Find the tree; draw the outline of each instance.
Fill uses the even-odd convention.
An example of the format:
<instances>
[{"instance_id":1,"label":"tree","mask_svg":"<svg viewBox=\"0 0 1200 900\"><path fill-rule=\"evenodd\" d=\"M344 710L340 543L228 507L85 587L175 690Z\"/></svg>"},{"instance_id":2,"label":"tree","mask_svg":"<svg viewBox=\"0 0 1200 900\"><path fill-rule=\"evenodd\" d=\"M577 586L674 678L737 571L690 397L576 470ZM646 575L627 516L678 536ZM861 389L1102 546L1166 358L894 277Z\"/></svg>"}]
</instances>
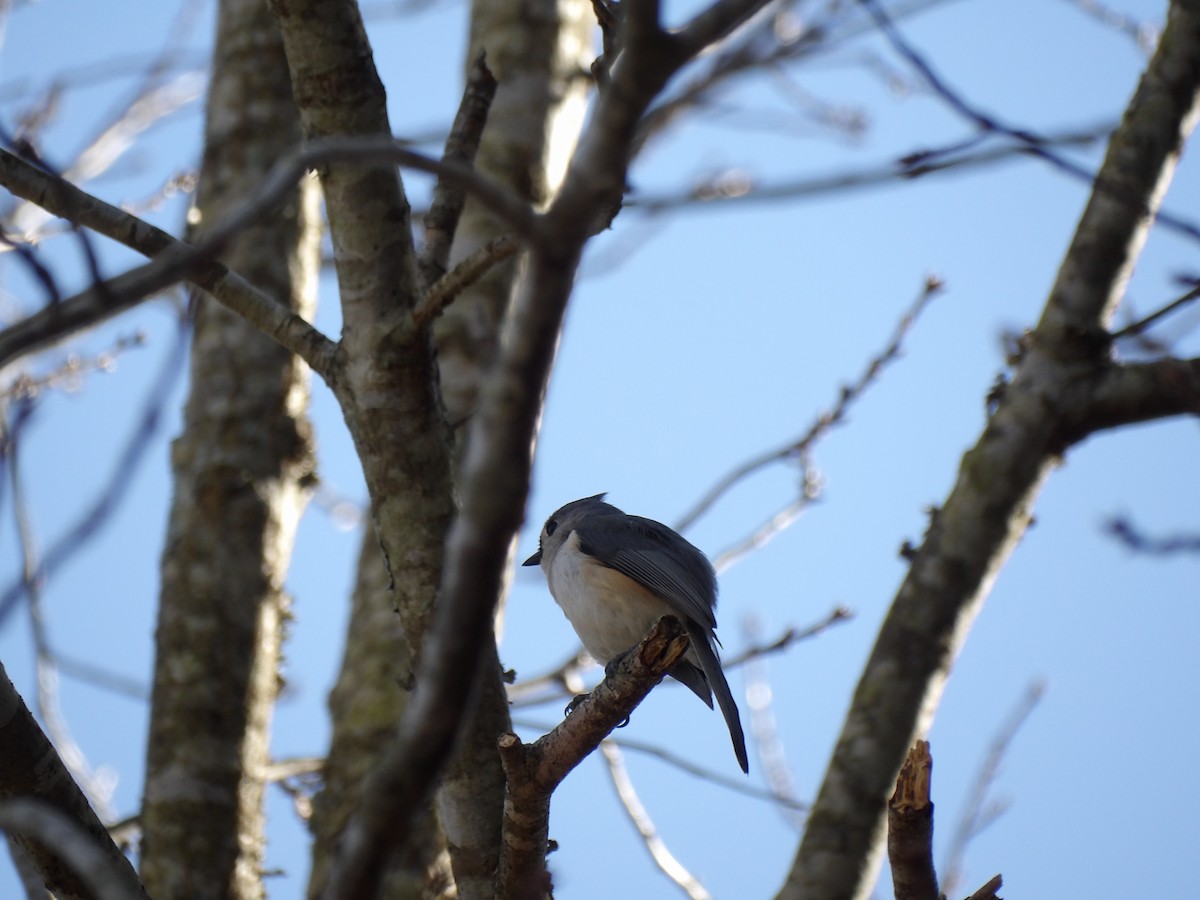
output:
<instances>
[{"instance_id":1,"label":"tree","mask_svg":"<svg viewBox=\"0 0 1200 900\"><path fill-rule=\"evenodd\" d=\"M658 133L680 105L653 104L673 73L755 11L752 5L718 4L671 35L658 30L658 9L631 3L592 75L602 86L560 192L541 214L530 210L545 190L527 179L539 162L524 162L509 176L483 181L454 159L438 165L390 141L382 94L354 7L339 3L301 4L274 3L307 145L289 175L262 182L262 168L231 167L251 183L291 189L306 164L320 170L339 281L343 334L336 343L209 260L222 244L197 259L161 234L142 231L127 239L158 259L140 272L56 306L9 331L11 342L28 349L34 325L61 331L75 308L133 302L152 288L128 284L143 276L162 287L184 274L306 361L325 379L343 410L373 501L372 512L401 628L417 691L401 716L400 738L381 747L379 726L348 772L375 769L345 828L342 813L331 812L345 841L331 877L342 886L378 878L393 841L408 850L416 816L429 817L434 774L448 765L492 783L491 802L476 782L449 778L434 805L446 829L460 892L487 894L493 857L512 845L499 844L498 758L486 752L505 717L491 619L528 491L529 455L548 370L583 248L622 204L630 155ZM995 574L1028 524L1033 499L1058 457L1099 430L1198 410L1197 363L1162 352L1146 362L1113 364L1111 320L1196 98L1197 12L1177 2L1139 93L1110 143L1109 155L1038 326L1012 346L1011 373L989 395L988 421L947 499L931 512L925 538L904 551L910 568L864 673L783 895L846 896L869 887L879 852L883 804L911 740L921 731L964 635ZM435 355L429 326L439 310L429 291L445 261L434 247L418 260L394 163L429 169L487 206L524 250L501 351L492 362L496 301L476 346L466 356L486 378L466 375L459 416L439 392L435 360L454 356L453 327L447 327ZM251 783L248 813L217 834L204 827L191 835L223 839L229 875L211 879L215 894L257 892L255 790L260 790L265 706L246 708L223 747L259 753L216 768ZM983 114L941 80L876 5L865 5L895 49L985 139L1028 153L1068 173L1080 165L1049 142ZM91 206L79 194L46 193L54 178L8 153L0 181L82 226L109 233L129 220ZM762 33L786 48L787 20L738 32L696 77L763 63ZM152 895L181 890L150 883L151 849L174 841L151 817L155 766L155 729L162 710L180 705L156 696L147 796L144 868ZM293 504L307 483L303 426L289 419L284 453ZM903 161L904 175L987 156L960 145ZM198 495L211 523L221 492L188 489L186 436L177 450L176 496ZM250 636L260 674L240 676L269 695L272 650ZM470 762L446 762L459 721L471 722ZM238 4L222 5L222 27L228 35L267 34L267 25L233 27ZM216 420L198 407L211 393L194 375L191 406L198 425L212 429ZM259 441L233 441L237 466L216 460L244 492L242 449ZM265 415L236 412L218 436L241 423L274 432ZM467 673L479 663L478 714L459 717L473 691ZM161 626L159 670L181 664ZM222 166L206 161L200 207L204 214L206 185L221 183ZM278 603L281 578L271 575L257 609ZM471 800L494 812L467 823L455 819ZM193 371L211 373L198 327ZM175 674L178 684L218 681L193 668ZM329 862L330 842L318 812L318 858ZM214 647L237 645L227 623L219 619ZM799 43L822 38L836 49L838 36L801 28ZM516 871L537 873L542 855L525 852ZM727 176L706 187L737 195L740 182ZM364 676L374 689L395 671L385 665ZM842 20L833 8L826 24L861 29L865 19ZM210 93L210 110L221 111L219 66ZM256 616L246 620L246 634L275 632ZM173 540L164 557L167 572L183 557ZM249 881L235 889L236 845ZM1167 225L1194 238L1194 225L1165 216ZM175 729L157 745L188 750ZM227 784L215 805L228 807L239 791ZM180 846L168 849L168 870L184 864ZM507 297L511 272L498 274L499 296ZM261 213L277 208L258 197L248 207ZM193 721L189 731L206 740L212 732ZM812 496L808 478L793 510ZM441 300L452 315L472 307ZM498 242L485 252L497 258L508 250ZM379 562L365 551L362 573ZM233 709L218 699L210 715ZM668 97L686 97L683 82Z\"/></svg>"}]
</instances>

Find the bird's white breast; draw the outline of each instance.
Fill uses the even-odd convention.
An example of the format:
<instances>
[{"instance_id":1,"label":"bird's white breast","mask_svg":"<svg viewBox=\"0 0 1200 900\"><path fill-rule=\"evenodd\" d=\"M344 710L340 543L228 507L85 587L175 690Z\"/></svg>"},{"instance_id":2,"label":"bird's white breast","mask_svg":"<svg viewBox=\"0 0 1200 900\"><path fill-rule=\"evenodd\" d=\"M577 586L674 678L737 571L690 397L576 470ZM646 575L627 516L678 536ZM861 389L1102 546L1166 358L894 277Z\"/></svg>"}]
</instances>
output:
<instances>
[{"instance_id":1,"label":"bird's white breast","mask_svg":"<svg viewBox=\"0 0 1200 900\"><path fill-rule=\"evenodd\" d=\"M572 533L559 549L546 573L550 591L590 654L599 662L606 663L640 642L657 619L673 612L665 601L632 579L595 561L580 551L578 533Z\"/></svg>"}]
</instances>

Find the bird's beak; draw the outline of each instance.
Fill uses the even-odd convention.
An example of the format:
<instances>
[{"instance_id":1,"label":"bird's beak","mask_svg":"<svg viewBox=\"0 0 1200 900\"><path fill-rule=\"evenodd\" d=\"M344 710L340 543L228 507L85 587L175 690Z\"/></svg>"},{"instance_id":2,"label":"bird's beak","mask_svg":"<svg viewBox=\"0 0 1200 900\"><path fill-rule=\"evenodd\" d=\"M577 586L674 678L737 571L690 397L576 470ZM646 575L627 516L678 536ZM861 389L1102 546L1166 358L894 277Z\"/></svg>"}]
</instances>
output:
<instances>
[{"instance_id":1,"label":"bird's beak","mask_svg":"<svg viewBox=\"0 0 1200 900\"><path fill-rule=\"evenodd\" d=\"M522 566L532 566L541 564L542 554L540 547L535 553L522 563Z\"/></svg>"}]
</instances>

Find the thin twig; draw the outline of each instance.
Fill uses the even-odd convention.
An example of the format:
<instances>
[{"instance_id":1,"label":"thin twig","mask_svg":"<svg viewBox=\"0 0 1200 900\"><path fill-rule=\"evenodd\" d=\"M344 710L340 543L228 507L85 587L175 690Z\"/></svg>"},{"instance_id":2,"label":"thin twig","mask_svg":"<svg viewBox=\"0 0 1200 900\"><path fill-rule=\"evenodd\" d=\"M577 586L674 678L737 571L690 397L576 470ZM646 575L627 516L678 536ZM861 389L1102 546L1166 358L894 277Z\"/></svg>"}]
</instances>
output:
<instances>
[{"instance_id":1,"label":"thin twig","mask_svg":"<svg viewBox=\"0 0 1200 900\"><path fill-rule=\"evenodd\" d=\"M653 822L639 798L626 769L620 749L611 740L601 742L600 748L606 762L612 784L627 816L640 835L647 850L658 869L692 900L712 900L712 896L669 850L659 835Z\"/></svg>"},{"instance_id":2,"label":"thin twig","mask_svg":"<svg viewBox=\"0 0 1200 900\"><path fill-rule=\"evenodd\" d=\"M11 237L0 230L0 252L12 251L17 254L17 258L29 268L34 278L42 287L51 306L56 305L62 301L61 293L51 271L38 258L38 254L31 243L16 241Z\"/></svg>"},{"instance_id":3,"label":"thin twig","mask_svg":"<svg viewBox=\"0 0 1200 900\"><path fill-rule=\"evenodd\" d=\"M441 162L473 167L490 108L496 92L497 82L487 66L484 53L480 53L471 67L460 106L445 145ZM417 263L423 289L428 291L445 273L451 247L466 200L466 192L439 177L434 190L430 208L424 218L425 242Z\"/></svg>"},{"instance_id":4,"label":"thin twig","mask_svg":"<svg viewBox=\"0 0 1200 900\"><path fill-rule=\"evenodd\" d=\"M810 483L817 484L815 479L805 478L806 487L797 498L771 516L749 535L734 545L718 553L712 561L715 570L719 573L723 573L747 556L759 550L793 524L803 512L817 498L817 493L806 486ZM811 469L805 465L806 472L811 473Z\"/></svg>"},{"instance_id":5,"label":"thin twig","mask_svg":"<svg viewBox=\"0 0 1200 900\"><path fill-rule=\"evenodd\" d=\"M962 141L943 147L912 151L882 164L771 183L757 184L740 171L733 178L727 172L709 179L681 193L631 196L627 205L632 210L651 215L686 206L776 202L782 200L828 196L896 182L909 183L932 174L978 168L1030 155L1031 151L1022 143L965 152ZM1043 146L1088 146L1108 137L1113 127L1110 122L1093 127L1067 131L1046 137Z\"/></svg>"},{"instance_id":6,"label":"thin twig","mask_svg":"<svg viewBox=\"0 0 1200 900\"><path fill-rule=\"evenodd\" d=\"M105 785L93 770L67 723L59 701L59 684L57 660L50 646L42 601L42 579L37 576L41 567L20 471L20 444L14 443L9 450L8 469L13 512L22 565L21 581L27 604L35 652L35 704L46 733L54 744L64 764L101 818L111 818L111 784Z\"/></svg>"},{"instance_id":7,"label":"thin twig","mask_svg":"<svg viewBox=\"0 0 1200 900\"><path fill-rule=\"evenodd\" d=\"M1152 52L1159 36L1157 28L1142 22L1096 0L1066 0L1066 2L1098 22L1131 38L1145 54Z\"/></svg>"},{"instance_id":8,"label":"thin twig","mask_svg":"<svg viewBox=\"0 0 1200 900\"><path fill-rule=\"evenodd\" d=\"M83 376L93 373L106 373L115 370L117 357L131 348L145 346L145 334L136 330L130 335L120 337L106 350L87 357L71 354L60 364L47 372L35 376L24 372L19 373L0 393L0 401L37 398L43 391L56 389L70 392L78 386Z\"/></svg>"},{"instance_id":9,"label":"thin twig","mask_svg":"<svg viewBox=\"0 0 1200 900\"><path fill-rule=\"evenodd\" d=\"M509 689L510 702L515 706L528 707L559 701L583 692L583 682L578 676L582 669L595 666L595 661L581 649L566 661L548 672L522 680ZM855 613L843 606L837 606L816 623L800 628L788 626L778 637L762 644L755 644L723 660L723 667L727 670L737 668L754 659L784 652L796 644L816 637L835 626L850 621ZM668 686L679 682L669 681Z\"/></svg>"},{"instance_id":10,"label":"thin twig","mask_svg":"<svg viewBox=\"0 0 1200 900\"><path fill-rule=\"evenodd\" d=\"M652 108L639 125L635 146L638 151L653 137L662 132L685 112L693 110L711 111L713 98L721 86L741 76L783 67L809 56L829 55L863 34L871 27L869 19L857 13L851 4L831 2L823 4L820 10L806 8L802 17L786 7L772 7L771 11L746 24L724 40L697 66L701 71ZM891 7L894 18L902 19L919 14L948 0L901 0ZM870 56L868 69L882 67ZM886 79L893 84L896 79L889 74Z\"/></svg>"},{"instance_id":11,"label":"thin twig","mask_svg":"<svg viewBox=\"0 0 1200 900\"><path fill-rule=\"evenodd\" d=\"M138 679L63 653L59 651L56 656L58 670L64 677L68 677L125 698L142 702L148 701L150 697L150 690L144 682Z\"/></svg>"},{"instance_id":12,"label":"thin twig","mask_svg":"<svg viewBox=\"0 0 1200 900\"><path fill-rule=\"evenodd\" d=\"M55 856L64 862L74 876L87 888L89 895L99 900L132 900L147 897L132 870L123 858L106 853L95 844L83 828L62 811L41 800L22 798L0 801L0 828L52 849Z\"/></svg>"},{"instance_id":13,"label":"thin twig","mask_svg":"<svg viewBox=\"0 0 1200 900\"><path fill-rule=\"evenodd\" d=\"M1103 530L1134 552L1157 556L1164 556L1184 553L1195 554L1200 553L1200 534L1179 534L1166 537L1151 537L1138 530L1127 518L1115 517L1106 522Z\"/></svg>"},{"instance_id":14,"label":"thin twig","mask_svg":"<svg viewBox=\"0 0 1200 900\"><path fill-rule=\"evenodd\" d=\"M1160 309L1112 334L1112 340L1116 341L1143 333L1159 320L1175 312L1200 298L1200 285L1194 288Z\"/></svg>"},{"instance_id":15,"label":"thin twig","mask_svg":"<svg viewBox=\"0 0 1200 900\"><path fill-rule=\"evenodd\" d=\"M951 109L983 131L1003 135L1022 143L1027 151L1062 172L1101 190L1112 189L1097 181L1095 173L1054 151L1046 139L1029 129L1011 126L984 112L969 102L940 76L926 59L903 36L893 20L877 0L859 0L876 23L880 31L897 52L918 72L929 86ZM1194 240L1200 241L1200 226L1160 209L1156 212L1156 220L1163 225ZM1131 198L1131 202L1144 207L1144 203Z\"/></svg>"},{"instance_id":16,"label":"thin twig","mask_svg":"<svg viewBox=\"0 0 1200 900\"><path fill-rule=\"evenodd\" d=\"M761 769L764 773L772 795L780 801L776 805L779 812L790 825L798 830L803 826L805 805L798 800L795 780L787 761L785 748L775 712L773 700L774 695L764 659L760 654L746 659L744 695L749 709L749 729ZM756 616L747 616L742 624L747 641L752 644L758 643L761 624Z\"/></svg>"},{"instance_id":17,"label":"thin twig","mask_svg":"<svg viewBox=\"0 0 1200 900\"><path fill-rule=\"evenodd\" d=\"M836 625L846 623L854 618L854 612L843 606L836 606L825 617L813 624L800 629L789 627L777 638L765 644L753 644L738 654L729 657L722 662L726 669L739 667L754 659L785 651L797 643L815 638Z\"/></svg>"},{"instance_id":18,"label":"thin twig","mask_svg":"<svg viewBox=\"0 0 1200 900\"><path fill-rule=\"evenodd\" d=\"M137 468L144 460L151 443L150 439L161 426L166 401L185 368L186 348L191 333L188 321L181 320L173 345L167 352L163 366L142 408L137 425L121 452L105 487L72 527L50 546L29 579L37 583L50 577L59 567L85 547L101 526L116 510L126 495ZM0 625L4 622L25 594L26 578L19 578L0 595Z\"/></svg>"},{"instance_id":19,"label":"thin twig","mask_svg":"<svg viewBox=\"0 0 1200 900\"><path fill-rule=\"evenodd\" d=\"M539 230L538 217L526 202L470 166L454 160L438 160L410 149L404 141L384 136L323 137L307 142L275 164L256 192L222 219L196 247L197 252L207 254L219 249L231 237L265 216L285 197L295 183L306 171L336 163L389 163L435 175L447 185L472 195L508 224L517 235L527 239L536 239Z\"/></svg>"},{"instance_id":20,"label":"thin twig","mask_svg":"<svg viewBox=\"0 0 1200 900\"><path fill-rule=\"evenodd\" d=\"M573 695L583 692L582 685L578 674L582 669L595 665L595 661L581 648L562 663L548 671L516 682L508 687L507 693L510 704L514 706L538 705L553 700L559 700L569 692ZM555 693L550 693L551 689L555 689Z\"/></svg>"},{"instance_id":21,"label":"thin twig","mask_svg":"<svg viewBox=\"0 0 1200 900\"><path fill-rule=\"evenodd\" d=\"M413 315L414 323L418 326L425 326L435 318L465 290L474 284L498 263L513 256L519 250L519 243L505 234L488 241L463 260L451 271L440 277L431 285L414 310Z\"/></svg>"},{"instance_id":22,"label":"thin twig","mask_svg":"<svg viewBox=\"0 0 1200 900\"><path fill-rule=\"evenodd\" d=\"M735 778L697 764L663 747L624 736L617 738L611 737L605 739L614 743L623 749L654 758L679 771L737 794L757 800L768 802L790 810L799 811L806 810L808 806L804 801L779 795L770 790L755 785L742 776ZM541 734L551 731L555 726L543 721L522 718L513 720L513 725Z\"/></svg>"},{"instance_id":23,"label":"thin twig","mask_svg":"<svg viewBox=\"0 0 1200 900\"><path fill-rule=\"evenodd\" d=\"M684 514L675 526L678 531L684 531L711 508L724 494L750 475L767 466L786 460L799 459L808 475L806 457L812 446L834 426L843 422L850 407L878 377L885 366L899 357L903 341L915 321L928 304L945 286L937 276L929 276L916 300L899 321L886 347L869 361L865 369L853 384L843 387L838 400L832 408L819 415L806 432L799 438L783 446L758 455L736 467L716 482L689 511ZM805 493L809 492L815 484L810 478L804 477Z\"/></svg>"},{"instance_id":24,"label":"thin twig","mask_svg":"<svg viewBox=\"0 0 1200 900\"><path fill-rule=\"evenodd\" d=\"M1044 682L1036 681L1028 687L1016 706L994 736L977 771L964 807L953 832L942 869L942 890L947 896L955 891L962 879L964 858L968 846L997 816L987 810L987 800L1003 760L1016 736L1044 695L1046 687Z\"/></svg>"},{"instance_id":25,"label":"thin twig","mask_svg":"<svg viewBox=\"0 0 1200 900\"><path fill-rule=\"evenodd\" d=\"M285 198L306 170L338 162L392 163L436 175L446 184L471 194L509 225L516 236L536 241L540 218L527 203L468 166L451 161L443 162L416 152L389 137L339 137L314 140L278 161L255 192L221 219L194 246L183 242L0 149L0 184L56 214L102 233L156 259L148 264L81 294L77 305L90 311L89 323L124 308L183 278L190 278L309 363L316 372L328 378L333 344L311 325L254 290L213 260L238 233L265 217ZM62 319L49 317L39 324L52 336L62 336L64 329L53 329ZM34 349L54 337L43 337ZM0 352L0 366L9 358Z\"/></svg>"},{"instance_id":26,"label":"thin twig","mask_svg":"<svg viewBox=\"0 0 1200 900\"><path fill-rule=\"evenodd\" d=\"M294 811L299 819L304 822L310 821L313 810L312 799L320 788L323 779L324 759L319 757L306 757L275 761L271 763L264 774L264 780L273 783L291 799Z\"/></svg>"},{"instance_id":27,"label":"thin twig","mask_svg":"<svg viewBox=\"0 0 1200 900\"><path fill-rule=\"evenodd\" d=\"M106 171L135 144L134 138L156 122L193 102L201 96L204 80L200 72L185 72L168 78L169 73L177 67L181 46L194 32L196 18L200 11L200 3L183 3L171 26L167 37L148 65L142 64L143 74L130 97L120 101L94 135L69 165L53 170L67 180L81 182L95 177ZM38 229L38 221L45 213L28 204L22 204L12 211L11 218L22 232L31 233ZM79 236L92 281L97 284L103 280L88 238L72 221L71 230ZM90 86L105 73L99 71L88 82ZM61 90L62 81L55 77L54 88Z\"/></svg>"},{"instance_id":28,"label":"thin twig","mask_svg":"<svg viewBox=\"0 0 1200 900\"><path fill-rule=\"evenodd\" d=\"M0 368L23 354L35 351L121 311L186 276L305 361L317 372L328 378L336 345L311 325L209 257L222 247L204 242L194 247L4 150L0 149L0 182L13 193L26 198L61 217L117 240L154 260L37 313L0 332ZM231 239L233 231L227 231L221 240Z\"/></svg>"}]
</instances>

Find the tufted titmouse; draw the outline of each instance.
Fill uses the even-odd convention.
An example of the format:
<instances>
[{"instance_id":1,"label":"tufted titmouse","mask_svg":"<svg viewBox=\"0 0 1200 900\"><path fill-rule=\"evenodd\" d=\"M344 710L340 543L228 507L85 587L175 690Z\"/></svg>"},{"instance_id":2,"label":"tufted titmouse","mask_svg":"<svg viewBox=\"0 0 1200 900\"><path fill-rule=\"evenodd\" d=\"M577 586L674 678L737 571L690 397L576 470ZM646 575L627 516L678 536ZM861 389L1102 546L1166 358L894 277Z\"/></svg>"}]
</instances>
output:
<instances>
[{"instance_id":1,"label":"tufted titmouse","mask_svg":"<svg viewBox=\"0 0 1200 900\"><path fill-rule=\"evenodd\" d=\"M748 773L748 759L740 717L716 653L715 612L717 588L715 571L703 553L669 527L650 519L629 515L604 501L605 493L566 504L548 518L539 538L539 548L523 565L542 565L551 592L592 657L605 664L637 645L661 616L671 614L681 621L690 637L690 648L669 674L695 692L711 709L713 692L728 726L737 759L743 771Z\"/></svg>"}]
</instances>

